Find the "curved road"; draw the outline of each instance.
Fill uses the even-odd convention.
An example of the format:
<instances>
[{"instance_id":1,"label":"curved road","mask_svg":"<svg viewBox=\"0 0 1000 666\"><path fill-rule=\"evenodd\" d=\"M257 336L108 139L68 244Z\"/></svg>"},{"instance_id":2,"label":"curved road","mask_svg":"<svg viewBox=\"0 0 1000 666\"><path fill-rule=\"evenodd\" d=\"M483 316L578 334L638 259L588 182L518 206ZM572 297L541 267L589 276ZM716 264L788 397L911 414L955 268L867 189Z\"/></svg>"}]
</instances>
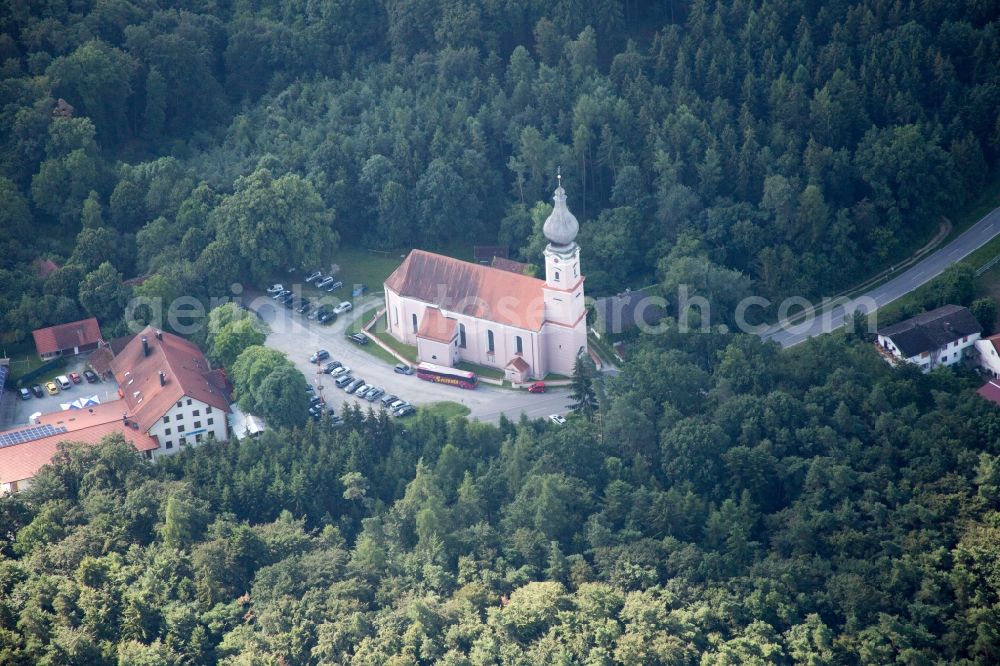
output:
<instances>
[{"instance_id":1,"label":"curved road","mask_svg":"<svg viewBox=\"0 0 1000 666\"><path fill-rule=\"evenodd\" d=\"M930 254L913 266L880 286L874 288L863 294L796 324L786 321L769 327L760 334L763 339L776 341L784 348L793 346L815 336L835 330L844 324L845 317L858 310L875 311L932 280L950 266L960 261L1000 234L1000 208L997 208L942 248Z\"/></svg>"}]
</instances>

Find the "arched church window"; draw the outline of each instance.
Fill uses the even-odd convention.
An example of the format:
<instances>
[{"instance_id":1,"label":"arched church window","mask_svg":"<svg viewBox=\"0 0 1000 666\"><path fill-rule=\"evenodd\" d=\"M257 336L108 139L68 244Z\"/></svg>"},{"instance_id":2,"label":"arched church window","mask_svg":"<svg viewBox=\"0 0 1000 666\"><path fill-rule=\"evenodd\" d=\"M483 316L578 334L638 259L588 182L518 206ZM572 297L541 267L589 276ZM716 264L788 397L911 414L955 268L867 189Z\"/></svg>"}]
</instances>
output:
<instances>
[{"instance_id":1,"label":"arched church window","mask_svg":"<svg viewBox=\"0 0 1000 666\"><path fill-rule=\"evenodd\" d=\"M555 271L554 274L554 281L558 282L559 280L560 282L560 275L559 271Z\"/></svg>"},{"instance_id":2,"label":"arched church window","mask_svg":"<svg viewBox=\"0 0 1000 666\"><path fill-rule=\"evenodd\" d=\"M418 330L418 327L417 316L414 312L411 316L412 324L412 329L415 334Z\"/></svg>"},{"instance_id":3,"label":"arched church window","mask_svg":"<svg viewBox=\"0 0 1000 666\"><path fill-rule=\"evenodd\" d=\"M492 353L495 352L494 335L492 331L488 329L487 333L488 353Z\"/></svg>"},{"instance_id":4,"label":"arched church window","mask_svg":"<svg viewBox=\"0 0 1000 666\"><path fill-rule=\"evenodd\" d=\"M458 346L462 348L466 348L467 344L466 337L466 329L463 323L459 323L459 331Z\"/></svg>"},{"instance_id":5,"label":"arched church window","mask_svg":"<svg viewBox=\"0 0 1000 666\"><path fill-rule=\"evenodd\" d=\"M523 342L521 336L515 336L515 345L517 353L523 353Z\"/></svg>"}]
</instances>

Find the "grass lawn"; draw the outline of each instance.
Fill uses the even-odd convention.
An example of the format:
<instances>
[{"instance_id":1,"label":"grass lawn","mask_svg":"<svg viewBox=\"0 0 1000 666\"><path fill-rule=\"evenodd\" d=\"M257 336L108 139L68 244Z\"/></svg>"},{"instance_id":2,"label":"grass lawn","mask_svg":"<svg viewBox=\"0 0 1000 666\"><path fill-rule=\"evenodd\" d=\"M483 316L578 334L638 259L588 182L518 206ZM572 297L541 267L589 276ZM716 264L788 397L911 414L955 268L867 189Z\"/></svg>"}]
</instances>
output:
<instances>
[{"instance_id":1,"label":"grass lawn","mask_svg":"<svg viewBox=\"0 0 1000 666\"><path fill-rule=\"evenodd\" d=\"M33 371L45 363L38 357L33 338L16 343L4 345L0 351L10 359L9 374L7 381L7 386L14 386L20 377ZM57 369L53 371L52 376L58 376L62 372ZM44 383L40 378L34 383Z\"/></svg>"},{"instance_id":2,"label":"grass lawn","mask_svg":"<svg viewBox=\"0 0 1000 666\"><path fill-rule=\"evenodd\" d=\"M467 416L471 411L467 406L451 401L442 401L429 404L420 408L422 411L449 419Z\"/></svg>"},{"instance_id":3,"label":"grass lawn","mask_svg":"<svg viewBox=\"0 0 1000 666\"><path fill-rule=\"evenodd\" d=\"M455 367L464 370L473 372L480 376L486 377L491 379L500 380L504 380L504 372L499 369L480 365L464 361L460 361Z\"/></svg>"}]
</instances>

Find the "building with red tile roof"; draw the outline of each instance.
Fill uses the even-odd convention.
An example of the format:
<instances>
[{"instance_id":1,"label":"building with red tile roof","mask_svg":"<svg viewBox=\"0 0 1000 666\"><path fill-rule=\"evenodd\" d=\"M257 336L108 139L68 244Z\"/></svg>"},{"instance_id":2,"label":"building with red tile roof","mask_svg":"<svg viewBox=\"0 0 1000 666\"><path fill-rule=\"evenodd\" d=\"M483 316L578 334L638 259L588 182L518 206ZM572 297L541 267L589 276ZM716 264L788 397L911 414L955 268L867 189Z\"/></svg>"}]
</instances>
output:
<instances>
[{"instance_id":1,"label":"building with red tile roof","mask_svg":"<svg viewBox=\"0 0 1000 666\"><path fill-rule=\"evenodd\" d=\"M977 390L977 394L983 398L1000 406L1000 384L991 380Z\"/></svg>"},{"instance_id":2,"label":"building with red tile roof","mask_svg":"<svg viewBox=\"0 0 1000 666\"><path fill-rule=\"evenodd\" d=\"M544 252L546 271L545 279L414 249L384 283L387 331L402 342L416 346L419 361L455 366L460 360L504 370L509 379L543 378L548 373L571 375L577 356L587 349L583 277L580 272L580 250L575 241L579 223L566 206L566 193L560 185L555 192L553 210L543 229L549 242Z\"/></svg>"},{"instance_id":3,"label":"building with red tile roof","mask_svg":"<svg viewBox=\"0 0 1000 666\"><path fill-rule=\"evenodd\" d=\"M48 360L65 355L73 355L96 349L102 341L99 325L94 317L87 319L34 330L33 335L37 351L42 360Z\"/></svg>"},{"instance_id":4,"label":"building with red tile roof","mask_svg":"<svg viewBox=\"0 0 1000 666\"><path fill-rule=\"evenodd\" d=\"M213 370L197 345L178 336L148 327L133 338L114 358L110 365L129 419L136 422L141 430L158 438L163 447L153 455L170 455L185 446L198 443L211 436L220 440L227 439L226 415L229 411L229 395L222 375Z\"/></svg>"},{"instance_id":5,"label":"building with red tile roof","mask_svg":"<svg viewBox=\"0 0 1000 666\"><path fill-rule=\"evenodd\" d=\"M10 430L0 434L0 492L15 492L26 489L33 478L43 466L50 463L63 443L80 443L90 446L96 445L109 435L120 434L138 450L150 458L159 447L158 439L124 421L119 400L85 409L74 409L42 415L35 424Z\"/></svg>"}]
</instances>

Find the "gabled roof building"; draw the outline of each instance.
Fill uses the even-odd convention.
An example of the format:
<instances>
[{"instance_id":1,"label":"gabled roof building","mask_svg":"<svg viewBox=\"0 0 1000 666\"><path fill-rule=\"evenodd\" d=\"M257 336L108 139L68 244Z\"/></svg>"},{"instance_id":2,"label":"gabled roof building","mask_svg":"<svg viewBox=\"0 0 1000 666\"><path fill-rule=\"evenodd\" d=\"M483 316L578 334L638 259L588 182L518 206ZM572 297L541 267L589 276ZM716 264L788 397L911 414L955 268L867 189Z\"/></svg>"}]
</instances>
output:
<instances>
[{"instance_id":1,"label":"gabled roof building","mask_svg":"<svg viewBox=\"0 0 1000 666\"><path fill-rule=\"evenodd\" d=\"M522 382L554 373L571 376L577 356L587 350L583 276L580 271L580 247L574 242L580 226L566 205L566 195L560 183L554 194L554 209L544 225L544 234L549 242L544 252L546 273L543 280L502 268L472 263L421 250L413 250L385 282L385 307L388 332L400 341L416 346L419 360L451 367L462 361L500 369L510 381Z\"/></svg>"},{"instance_id":2,"label":"gabled roof building","mask_svg":"<svg viewBox=\"0 0 1000 666\"><path fill-rule=\"evenodd\" d=\"M959 362L980 337L983 328L968 309L957 305L946 305L879 330L877 334L877 343L883 354L894 360L909 362L918 366L925 372L939 366L949 366Z\"/></svg>"},{"instance_id":3,"label":"gabled roof building","mask_svg":"<svg viewBox=\"0 0 1000 666\"><path fill-rule=\"evenodd\" d=\"M102 341L100 329L96 317L34 330L33 335L38 354L44 360L49 360L66 355L74 355L97 348Z\"/></svg>"}]
</instances>

